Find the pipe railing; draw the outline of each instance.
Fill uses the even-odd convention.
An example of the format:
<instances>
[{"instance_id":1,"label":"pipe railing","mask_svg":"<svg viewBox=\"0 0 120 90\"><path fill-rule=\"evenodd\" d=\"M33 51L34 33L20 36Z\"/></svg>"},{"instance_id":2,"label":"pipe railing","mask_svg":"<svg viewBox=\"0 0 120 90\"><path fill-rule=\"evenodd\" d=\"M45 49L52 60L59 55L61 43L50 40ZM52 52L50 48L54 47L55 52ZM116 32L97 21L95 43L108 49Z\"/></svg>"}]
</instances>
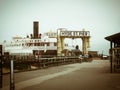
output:
<instances>
[{"instance_id":1,"label":"pipe railing","mask_svg":"<svg viewBox=\"0 0 120 90\"><path fill-rule=\"evenodd\" d=\"M34 59L36 58L29 59L29 57L24 58L22 59L12 58L13 61L14 59L14 72L26 71L31 70L39 69L51 67L56 66L68 64L76 63L80 63L83 61L77 57L68 57L58 56L60 57L46 58L40 58ZM8 68L9 69L10 62L8 61L6 62L4 62L3 65L4 68ZM7 73L9 73L8 71Z\"/></svg>"}]
</instances>

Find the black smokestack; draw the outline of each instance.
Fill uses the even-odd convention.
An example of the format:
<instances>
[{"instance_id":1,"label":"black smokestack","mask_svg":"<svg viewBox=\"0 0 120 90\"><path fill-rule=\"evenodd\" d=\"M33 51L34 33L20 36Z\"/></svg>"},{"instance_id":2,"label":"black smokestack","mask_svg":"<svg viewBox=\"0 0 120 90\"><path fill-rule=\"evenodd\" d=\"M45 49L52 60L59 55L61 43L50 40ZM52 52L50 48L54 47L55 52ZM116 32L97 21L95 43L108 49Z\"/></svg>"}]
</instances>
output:
<instances>
[{"instance_id":1,"label":"black smokestack","mask_svg":"<svg viewBox=\"0 0 120 90\"><path fill-rule=\"evenodd\" d=\"M33 31L33 38L36 39L38 38L39 30L39 22L36 21L32 23L34 24Z\"/></svg>"}]
</instances>

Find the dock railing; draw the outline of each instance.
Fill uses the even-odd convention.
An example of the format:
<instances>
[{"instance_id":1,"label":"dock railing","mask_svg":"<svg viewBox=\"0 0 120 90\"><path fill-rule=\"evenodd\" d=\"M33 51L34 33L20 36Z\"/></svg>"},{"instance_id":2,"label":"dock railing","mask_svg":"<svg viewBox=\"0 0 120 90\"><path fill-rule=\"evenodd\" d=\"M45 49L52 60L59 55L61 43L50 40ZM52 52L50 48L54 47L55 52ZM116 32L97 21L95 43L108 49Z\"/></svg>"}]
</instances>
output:
<instances>
[{"instance_id":1,"label":"dock railing","mask_svg":"<svg viewBox=\"0 0 120 90\"><path fill-rule=\"evenodd\" d=\"M3 60L4 61L3 64L3 68L7 69L7 71L3 71L3 73L9 73L10 69L9 71L10 65L10 61L11 57L13 61L14 59L14 72L28 71L33 70L45 68L57 66L62 65L77 63L82 63L80 62L84 61L76 56L62 57L64 56L55 57L57 56L50 58L44 58L38 57L40 58L35 58L34 56L30 56L18 57L13 56L13 57L10 56L9 59Z\"/></svg>"}]
</instances>

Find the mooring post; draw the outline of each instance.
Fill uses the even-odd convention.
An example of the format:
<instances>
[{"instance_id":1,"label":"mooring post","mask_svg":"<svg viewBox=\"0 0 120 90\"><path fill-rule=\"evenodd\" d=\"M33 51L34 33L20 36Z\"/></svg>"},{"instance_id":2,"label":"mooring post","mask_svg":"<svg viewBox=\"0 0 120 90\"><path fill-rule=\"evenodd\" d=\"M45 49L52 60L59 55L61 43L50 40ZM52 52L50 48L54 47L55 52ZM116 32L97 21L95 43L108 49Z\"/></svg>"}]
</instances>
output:
<instances>
[{"instance_id":1,"label":"mooring post","mask_svg":"<svg viewBox=\"0 0 120 90\"><path fill-rule=\"evenodd\" d=\"M10 90L14 90L15 86L14 88L14 61L12 59L10 62Z\"/></svg>"}]
</instances>

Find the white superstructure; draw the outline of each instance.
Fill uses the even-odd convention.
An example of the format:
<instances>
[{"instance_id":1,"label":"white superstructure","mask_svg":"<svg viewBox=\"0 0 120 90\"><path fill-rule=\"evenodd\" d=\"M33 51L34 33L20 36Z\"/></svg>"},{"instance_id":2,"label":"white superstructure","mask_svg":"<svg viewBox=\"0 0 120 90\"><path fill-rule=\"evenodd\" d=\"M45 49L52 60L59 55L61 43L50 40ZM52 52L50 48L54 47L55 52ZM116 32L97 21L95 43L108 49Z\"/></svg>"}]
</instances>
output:
<instances>
[{"instance_id":1,"label":"white superstructure","mask_svg":"<svg viewBox=\"0 0 120 90\"><path fill-rule=\"evenodd\" d=\"M6 41L6 39L3 43L3 52L9 52L11 54L34 54L32 53L36 50L41 52L42 50L42 53L48 51L48 50L53 52L56 51L57 51L57 33L55 32L49 31L51 32L47 32L43 34L39 33L39 22L35 21L34 23L33 21L33 34L27 35L25 38L18 36L13 37L11 41ZM69 48L68 44L65 44L65 49L68 49ZM49 53L50 55L50 52Z\"/></svg>"},{"instance_id":2,"label":"white superstructure","mask_svg":"<svg viewBox=\"0 0 120 90\"><path fill-rule=\"evenodd\" d=\"M55 38L57 34L53 32L46 32L48 33L44 33L42 36L41 34L41 38L37 39L32 39L32 38L28 36L25 38L19 37L21 36L16 36L12 38L12 41L4 41L3 44L3 51L5 52L9 52L11 54L22 54L20 53L27 54L32 54L33 52L33 50L44 50L45 53L47 50L57 50L57 39ZM67 45L69 44L65 44L65 48L67 49L71 47ZM52 39L51 37L52 34Z\"/></svg>"}]
</instances>

